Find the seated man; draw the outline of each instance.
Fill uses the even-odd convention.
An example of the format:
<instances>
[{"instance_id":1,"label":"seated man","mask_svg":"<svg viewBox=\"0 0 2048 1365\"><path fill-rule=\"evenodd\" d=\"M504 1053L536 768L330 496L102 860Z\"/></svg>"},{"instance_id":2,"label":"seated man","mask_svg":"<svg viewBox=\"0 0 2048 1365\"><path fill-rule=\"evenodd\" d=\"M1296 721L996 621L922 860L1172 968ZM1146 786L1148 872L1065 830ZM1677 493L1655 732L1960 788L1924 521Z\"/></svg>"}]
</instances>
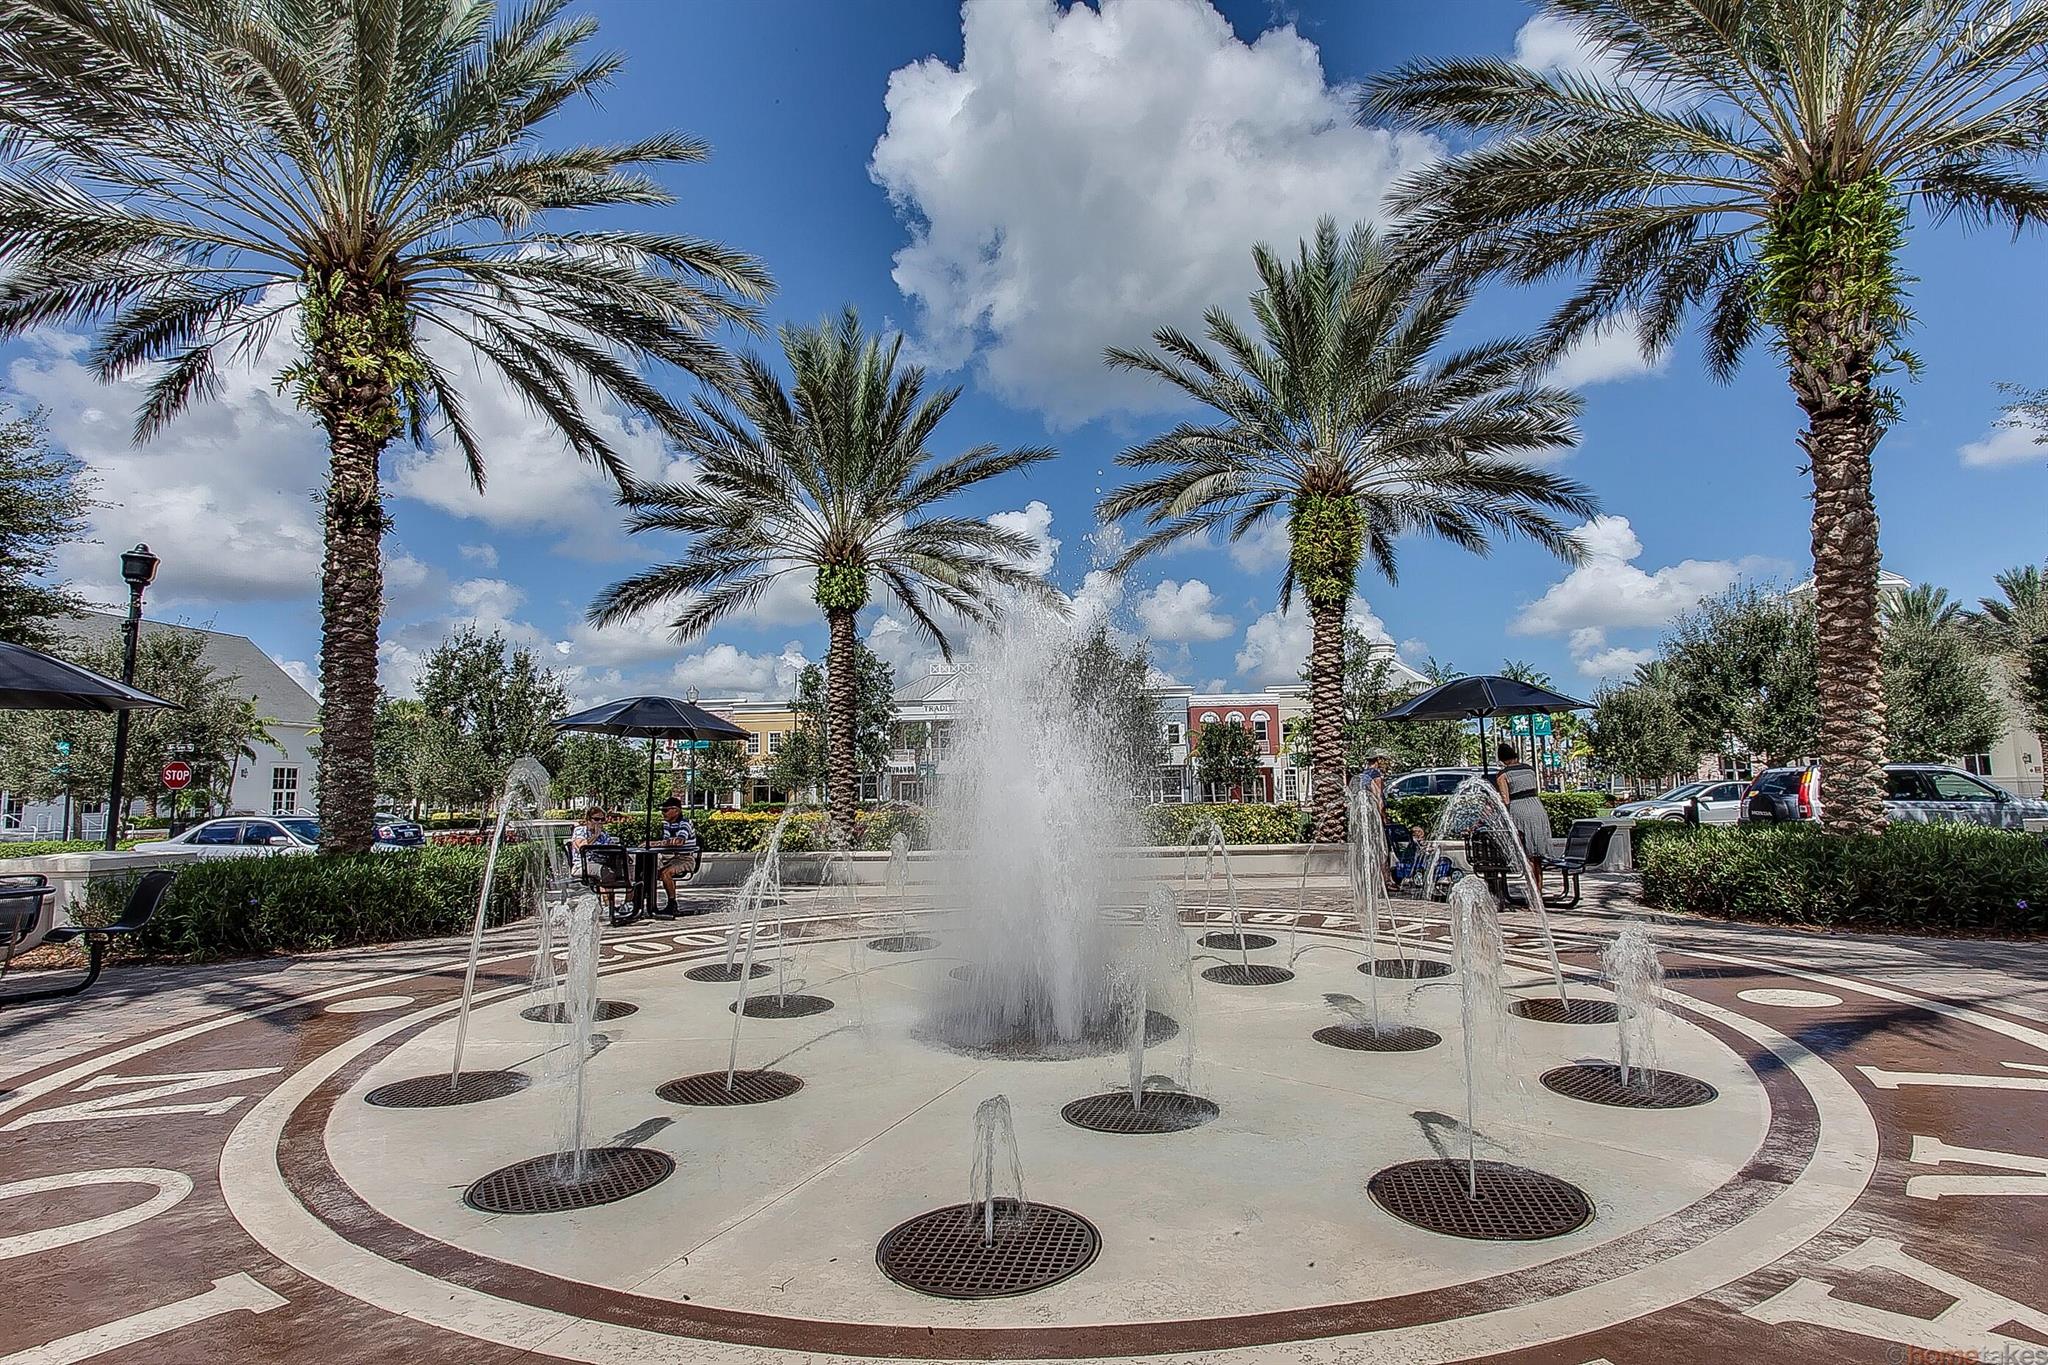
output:
<instances>
[{"instance_id":1,"label":"seated man","mask_svg":"<svg viewBox=\"0 0 2048 1365\"><path fill-rule=\"evenodd\" d=\"M683 816L682 802L672 796L662 803L660 828L655 844L674 851L661 854L658 877L665 896L662 913L675 914L676 879L678 869L686 866L690 875L696 875L700 861L699 846L693 824Z\"/></svg>"}]
</instances>

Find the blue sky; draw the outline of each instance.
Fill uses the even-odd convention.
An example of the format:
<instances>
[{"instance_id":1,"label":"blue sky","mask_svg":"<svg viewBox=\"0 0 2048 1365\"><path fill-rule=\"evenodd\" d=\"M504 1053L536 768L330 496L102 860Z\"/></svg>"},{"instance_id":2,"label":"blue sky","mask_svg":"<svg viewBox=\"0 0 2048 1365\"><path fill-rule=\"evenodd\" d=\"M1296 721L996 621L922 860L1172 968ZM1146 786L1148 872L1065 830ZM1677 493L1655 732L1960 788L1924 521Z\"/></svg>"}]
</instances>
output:
<instances>
[{"instance_id":1,"label":"blue sky","mask_svg":"<svg viewBox=\"0 0 2048 1365\"><path fill-rule=\"evenodd\" d=\"M1371 213L1389 177L1443 150L1428 138L1356 128L1345 115L1348 84L1414 56L1484 52L1571 63L1570 35L1513 3L1198 3L1104 0L1099 12L1017 1L652 3L588 3L627 65L599 106L570 109L553 131L564 142L681 128L715 145L710 163L670 174L677 206L615 217L702 233L759 255L779 282L769 320L810 320L852 303L870 323L904 329L939 381L967 389L937 444L1054 444L1062 458L962 504L1056 540L1052 576L1152 643L1161 670L1193 685L1256 686L1297 676L1306 626L1277 612L1278 545L1192 548L1143 565L1120 589L1089 581L1094 506L1120 448L1180 414L1161 391L1102 370L1103 344L1139 344L1160 322L1191 322L1211 302L1241 308L1253 240L1292 241L1325 212L1348 221ZM1399 585L1362 576L1363 622L1403 647L1478 672L1521 658L1584 690L1629 668L1675 610L1739 577L1797 579L1806 573L1808 503L1794 406L1769 352L1759 347L1734 385L1708 380L1689 341L1652 371L1619 334L1572 356L1562 377L1584 386L1584 441L1559 466L1593 487L1604 508L1576 572L1521 544L1483 559L1422 542L1406 546ZM599 477L549 444L515 402L481 403L493 478L486 497L468 491L447 451L393 451L386 685L403 692L421 655L451 627L470 620L539 649L585 700L640 689L779 696L795 658L822 653L823 634L803 584L769 596L754 615L680 647L649 624L595 633L580 618L598 587L671 547L626 542ZM61 439L101 481L94 541L65 552L72 577L104 592L119 548L146 537L166 560L153 613L244 633L295 668L317 658L319 440L258 371L144 449L126 441L135 394L96 385L77 363L78 339L53 334L0 350L0 384L10 402L44 404ZM1906 391L1906 418L1877 452L1886 565L1973 600L2001 568L2042 557L2048 448L1996 428L2000 381L2045 383L2037 339L2048 287L2041 240L1917 223L1908 259L1925 376ZM1461 328L1472 339L1533 326L1552 295L1497 288L1474 304ZM869 611L861 629L904 671L925 668L928 656L881 610ZM642 470L667 469L670 457L645 432L619 431Z\"/></svg>"}]
</instances>

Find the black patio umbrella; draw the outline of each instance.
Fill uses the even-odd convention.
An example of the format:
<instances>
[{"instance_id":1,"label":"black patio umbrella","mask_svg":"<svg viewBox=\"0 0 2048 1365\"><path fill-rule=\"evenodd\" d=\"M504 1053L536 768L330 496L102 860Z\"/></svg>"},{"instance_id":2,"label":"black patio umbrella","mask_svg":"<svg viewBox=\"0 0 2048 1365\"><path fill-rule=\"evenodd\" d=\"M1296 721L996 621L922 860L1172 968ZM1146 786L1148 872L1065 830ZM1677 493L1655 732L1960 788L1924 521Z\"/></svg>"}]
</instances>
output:
<instances>
[{"instance_id":1,"label":"black patio umbrella","mask_svg":"<svg viewBox=\"0 0 2048 1365\"><path fill-rule=\"evenodd\" d=\"M157 707L175 708L176 704L85 668L19 644L0 642L0 709L31 710L47 709L110 712Z\"/></svg>"},{"instance_id":2,"label":"black patio umbrella","mask_svg":"<svg viewBox=\"0 0 2048 1365\"><path fill-rule=\"evenodd\" d=\"M630 738L637 737L649 739L647 805L652 810L655 776L656 740L699 739L745 741L749 732L687 701L661 696L636 696L612 701L554 720L557 729Z\"/></svg>"},{"instance_id":3,"label":"black patio umbrella","mask_svg":"<svg viewBox=\"0 0 2048 1365\"><path fill-rule=\"evenodd\" d=\"M1444 682L1382 713L1378 718L1387 721L1433 721L1479 719L1483 772L1491 766L1485 746L1485 719L1491 716L1561 712L1591 708L1591 703L1575 699L1542 686L1499 675L1475 675Z\"/></svg>"}]
</instances>

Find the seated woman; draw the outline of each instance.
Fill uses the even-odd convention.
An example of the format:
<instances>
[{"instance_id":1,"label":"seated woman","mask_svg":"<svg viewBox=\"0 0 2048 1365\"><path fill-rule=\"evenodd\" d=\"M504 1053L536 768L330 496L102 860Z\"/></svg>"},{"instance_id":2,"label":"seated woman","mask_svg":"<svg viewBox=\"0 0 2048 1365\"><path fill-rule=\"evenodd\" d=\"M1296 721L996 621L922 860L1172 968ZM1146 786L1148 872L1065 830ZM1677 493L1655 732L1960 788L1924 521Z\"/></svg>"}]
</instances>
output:
<instances>
[{"instance_id":1,"label":"seated woman","mask_svg":"<svg viewBox=\"0 0 2048 1365\"><path fill-rule=\"evenodd\" d=\"M588 884L598 890L608 912L616 909L616 897L628 884L623 855L601 859L594 866L586 851L595 847L618 847L619 840L608 829L609 813L595 806L587 809L572 831L569 842L573 871Z\"/></svg>"}]
</instances>

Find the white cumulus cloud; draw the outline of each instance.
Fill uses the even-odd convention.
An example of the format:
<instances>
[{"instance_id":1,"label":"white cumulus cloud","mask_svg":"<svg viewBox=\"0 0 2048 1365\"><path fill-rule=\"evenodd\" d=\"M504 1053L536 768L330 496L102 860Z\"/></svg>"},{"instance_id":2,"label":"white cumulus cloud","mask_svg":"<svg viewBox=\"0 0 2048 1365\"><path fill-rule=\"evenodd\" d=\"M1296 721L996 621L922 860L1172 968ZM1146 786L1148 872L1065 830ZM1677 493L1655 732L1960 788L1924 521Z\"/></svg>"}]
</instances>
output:
<instances>
[{"instance_id":1,"label":"white cumulus cloud","mask_svg":"<svg viewBox=\"0 0 2048 1365\"><path fill-rule=\"evenodd\" d=\"M1636 315L1631 313L1618 316L1584 335L1563 354L1545 377L1546 381L1567 388L1577 388L1614 380L1661 372L1665 367L1667 358L1660 358L1654 364L1644 356L1638 337Z\"/></svg>"},{"instance_id":2,"label":"white cumulus cloud","mask_svg":"<svg viewBox=\"0 0 2048 1365\"><path fill-rule=\"evenodd\" d=\"M1980 439L1962 446L1959 453L1962 464L1968 467L1995 467L2048 461L2048 430L2026 423L2001 423Z\"/></svg>"},{"instance_id":3,"label":"white cumulus cloud","mask_svg":"<svg viewBox=\"0 0 2048 1365\"><path fill-rule=\"evenodd\" d=\"M1245 43L1208 2L1103 0L1099 8L1040 0L970 0L962 9L963 57L958 68L932 57L892 72L885 102L889 121L873 152L869 171L910 223L911 241L895 255L894 281L916 307L919 345L932 360L949 368L977 358L996 393L1070 424L1114 410L1155 411L1173 400L1158 384L1109 371L1099 362L1103 346L1139 344L1158 325L1194 326L1208 305L1241 309L1252 280L1248 247L1261 239L1287 248L1325 214L1345 224L1375 216L1386 183L1438 152L1429 137L1359 127L1351 116L1347 90L1327 83L1316 47L1288 26Z\"/></svg>"},{"instance_id":4,"label":"white cumulus cloud","mask_svg":"<svg viewBox=\"0 0 2048 1365\"><path fill-rule=\"evenodd\" d=\"M1214 611L1215 597L1209 586L1201 579L1189 579L1182 583L1167 578L1137 599L1134 608L1139 624L1151 639L1165 641L1221 640L1234 632L1232 620Z\"/></svg>"},{"instance_id":5,"label":"white cumulus cloud","mask_svg":"<svg viewBox=\"0 0 2048 1365\"><path fill-rule=\"evenodd\" d=\"M1286 611L1275 609L1262 614L1246 628L1243 645L1235 655L1235 667L1241 679L1254 686L1299 682L1308 659L1312 632L1304 598L1297 592ZM1363 598L1355 595L1348 602L1346 623L1372 640L1393 643L1382 620Z\"/></svg>"}]
</instances>

